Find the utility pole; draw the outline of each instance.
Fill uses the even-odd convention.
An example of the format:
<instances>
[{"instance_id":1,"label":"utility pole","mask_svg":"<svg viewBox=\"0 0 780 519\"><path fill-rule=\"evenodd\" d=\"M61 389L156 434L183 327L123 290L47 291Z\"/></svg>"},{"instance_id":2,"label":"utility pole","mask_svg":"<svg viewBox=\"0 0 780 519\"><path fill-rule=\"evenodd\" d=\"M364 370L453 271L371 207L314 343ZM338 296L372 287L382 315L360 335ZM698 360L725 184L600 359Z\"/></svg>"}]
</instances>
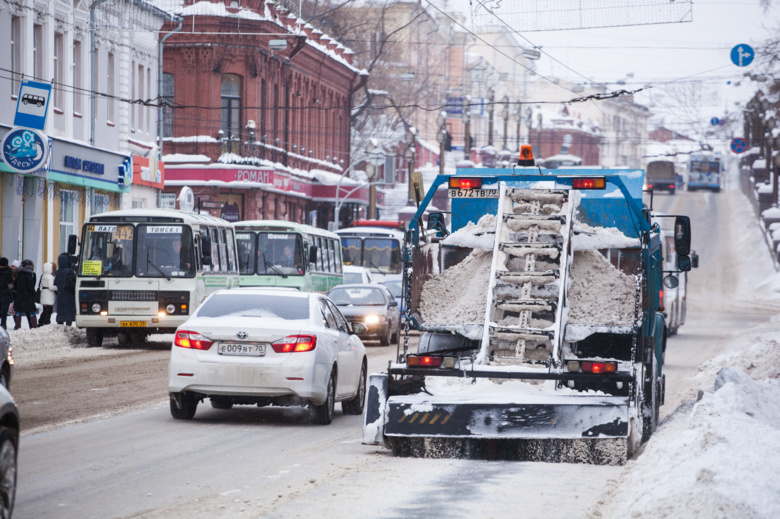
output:
<instances>
[{"instance_id":1,"label":"utility pole","mask_svg":"<svg viewBox=\"0 0 780 519\"><path fill-rule=\"evenodd\" d=\"M508 95L505 95L503 101L504 104L502 113L504 120L504 128L503 135L504 133L503 145L502 149L505 150L508 148L508 131L509 109L509 99Z\"/></svg>"},{"instance_id":2,"label":"utility pole","mask_svg":"<svg viewBox=\"0 0 780 519\"><path fill-rule=\"evenodd\" d=\"M437 134L437 139L440 145L439 168L439 174L444 175L445 154L445 148L447 135L446 128L446 112L442 111L437 117L437 121L439 125L439 130Z\"/></svg>"},{"instance_id":3,"label":"utility pole","mask_svg":"<svg viewBox=\"0 0 780 519\"><path fill-rule=\"evenodd\" d=\"M464 96L464 105L463 112L462 116L465 127L465 140L464 144L465 158L466 160L470 160L471 145L470 130L470 106L471 96Z\"/></svg>"},{"instance_id":4,"label":"utility pole","mask_svg":"<svg viewBox=\"0 0 780 519\"><path fill-rule=\"evenodd\" d=\"M488 143L489 147L493 145L494 118L495 107L494 105L495 91L494 87L489 87L489 102L488 106L489 118Z\"/></svg>"},{"instance_id":5,"label":"utility pole","mask_svg":"<svg viewBox=\"0 0 780 519\"><path fill-rule=\"evenodd\" d=\"M405 139L408 146L404 156L408 163L408 172L407 176L408 186L408 197L407 206L410 206L414 204L414 188L412 179L412 175L414 171L416 150L416 128L409 126L406 128Z\"/></svg>"}]
</instances>

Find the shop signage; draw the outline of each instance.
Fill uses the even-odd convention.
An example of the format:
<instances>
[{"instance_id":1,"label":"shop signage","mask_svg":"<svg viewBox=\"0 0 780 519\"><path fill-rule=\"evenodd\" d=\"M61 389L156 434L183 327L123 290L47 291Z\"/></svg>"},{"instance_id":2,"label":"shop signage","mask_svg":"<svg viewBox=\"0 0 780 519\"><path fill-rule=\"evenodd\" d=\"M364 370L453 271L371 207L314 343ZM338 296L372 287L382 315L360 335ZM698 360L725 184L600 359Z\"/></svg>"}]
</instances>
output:
<instances>
[{"instance_id":1,"label":"shop signage","mask_svg":"<svg viewBox=\"0 0 780 519\"><path fill-rule=\"evenodd\" d=\"M83 160L76 157L66 155L64 158L64 166L69 168L82 170L90 173L102 175L104 174L104 164L87 160Z\"/></svg>"},{"instance_id":2,"label":"shop signage","mask_svg":"<svg viewBox=\"0 0 780 519\"><path fill-rule=\"evenodd\" d=\"M14 127L7 133L2 141L2 157L8 167L13 170L20 173L31 173L41 168L49 157L48 137L39 131L27 128L18 128Z\"/></svg>"}]
</instances>

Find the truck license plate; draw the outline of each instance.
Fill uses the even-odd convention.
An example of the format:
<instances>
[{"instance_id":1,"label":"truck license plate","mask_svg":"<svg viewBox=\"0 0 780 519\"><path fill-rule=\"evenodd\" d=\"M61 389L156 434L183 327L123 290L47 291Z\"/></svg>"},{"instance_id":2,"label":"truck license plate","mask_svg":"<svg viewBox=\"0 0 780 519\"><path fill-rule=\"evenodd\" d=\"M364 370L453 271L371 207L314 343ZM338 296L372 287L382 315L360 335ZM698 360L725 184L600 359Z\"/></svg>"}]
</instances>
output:
<instances>
[{"instance_id":1,"label":"truck license plate","mask_svg":"<svg viewBox=\"0 0 780 519\"><path fill-rule=\"evenodd\" d=\"M223 355L246 356L265 356L265 344L259 343L220 343L218 346L218 354Z\"/></svg>"},{"instance_id":2,"label":"truck license plate","mask_svg":"<svg viewBox=\"0 0 780 519\"><path fill-rule=\"evenodd\" d=\"M498 198L499 194L499 189L460 189L452 188L447 190L450 198L472 198L477 199L494 198Z\"/></svg>"},{"instance_id":3,"label":"truck license plate","mask_svg":"<svg viewBox=\"0 0 780 519\"><path fill-rule=\"evenodd\" d=\"M146 322L144 321L120 321L120 327L146 327Z\"/></svg>"}]
</instances>

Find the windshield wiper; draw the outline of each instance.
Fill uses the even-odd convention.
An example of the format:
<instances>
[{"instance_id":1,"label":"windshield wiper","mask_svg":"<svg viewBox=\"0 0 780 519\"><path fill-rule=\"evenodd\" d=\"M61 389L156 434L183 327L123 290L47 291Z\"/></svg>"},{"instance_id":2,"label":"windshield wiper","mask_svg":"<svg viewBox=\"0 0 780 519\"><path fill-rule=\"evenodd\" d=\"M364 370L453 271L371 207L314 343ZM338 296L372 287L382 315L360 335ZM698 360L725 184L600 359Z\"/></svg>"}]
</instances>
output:
<instances>
[{"instance_id":1,"label":"windshield wiper","mask_svg":"<svg viewBox=\"0 0 780 519\"><path fill-rule=\"evenodd\" d=\"M273 270L284 278L288 277L287 274L283 273L279 268L275 266L270 262L266 260L265 255L263 252L263 257L264 263L266 268L269 268Z\"/></svg>"},{"instance_id":2,"label":"windshield wiper","mask_svg":"<svg viewBox=\"0 0 780 519\"><path fill-rule=\"evenodd\" d=\"M172 278L167 275L162 271L160 267L159 267L150 260L147 251L147 265L151 265L156 270L165 277L167 281L171 281Z\"/></svg>"}]
</instances>

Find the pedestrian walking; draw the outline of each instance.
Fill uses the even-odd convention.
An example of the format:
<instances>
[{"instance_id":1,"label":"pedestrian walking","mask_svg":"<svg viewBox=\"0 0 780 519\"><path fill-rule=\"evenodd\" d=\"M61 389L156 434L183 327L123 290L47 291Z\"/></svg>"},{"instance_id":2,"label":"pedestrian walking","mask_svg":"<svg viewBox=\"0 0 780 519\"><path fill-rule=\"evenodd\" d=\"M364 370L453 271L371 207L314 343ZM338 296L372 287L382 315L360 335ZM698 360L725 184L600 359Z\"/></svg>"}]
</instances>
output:
<instances>
[{"instance_id":1,"label":"pedestrian walking","mask_svg":"<svg viewBox=\"0 0 780 519\"><path fill-rule=\"evenodd\" d=\"M3 329L7 329L7 317L11 303L13 302L13 271L9 266L8 258L0 257L0 325Z\"/></svg>"},{"instance_id":2,"label":"pedestrian walking","mask_svg":"<svg viewBox=\"0 0 780 519\"><path fill-rule=\"evenodd\" d=\"M37 276L34 271L34 265L31 260L25 259L16 270L16 278L14 282L14 330L21 329L22 317L26 317L30 329L37 328L37 307L35 301Z\"/></svg>"},{"instance_id":3,"label":"pedestrian walking","mask_svg":"<svg viewBox=\"0 0 780 519\"><path fill-rule=\"evenodd\" d=\"M56 322L59 324L65 324L70 327L76 316L76 301L75 297L76 279L76 275L70 264L70 256L66 253L61 253L58 258L58 268L54 279L54 283L57 289L56 300L57 307Z\"/></svg>"},{"instance_id":4,"label":"pedestrian walking","mask_svg":"<svg viewBox=\"0 0 780 519\"><path fill-rule=\"evenodd\" d=\"M56 271L56 265L53 262L49 263L45 263L43 267L43 272L39 285L41 290L40 303L43 308L38 324L40 326L51 324L51 317L56 299L57 288L54 282L54 274Z\"/></svg>"}]
</instances>

